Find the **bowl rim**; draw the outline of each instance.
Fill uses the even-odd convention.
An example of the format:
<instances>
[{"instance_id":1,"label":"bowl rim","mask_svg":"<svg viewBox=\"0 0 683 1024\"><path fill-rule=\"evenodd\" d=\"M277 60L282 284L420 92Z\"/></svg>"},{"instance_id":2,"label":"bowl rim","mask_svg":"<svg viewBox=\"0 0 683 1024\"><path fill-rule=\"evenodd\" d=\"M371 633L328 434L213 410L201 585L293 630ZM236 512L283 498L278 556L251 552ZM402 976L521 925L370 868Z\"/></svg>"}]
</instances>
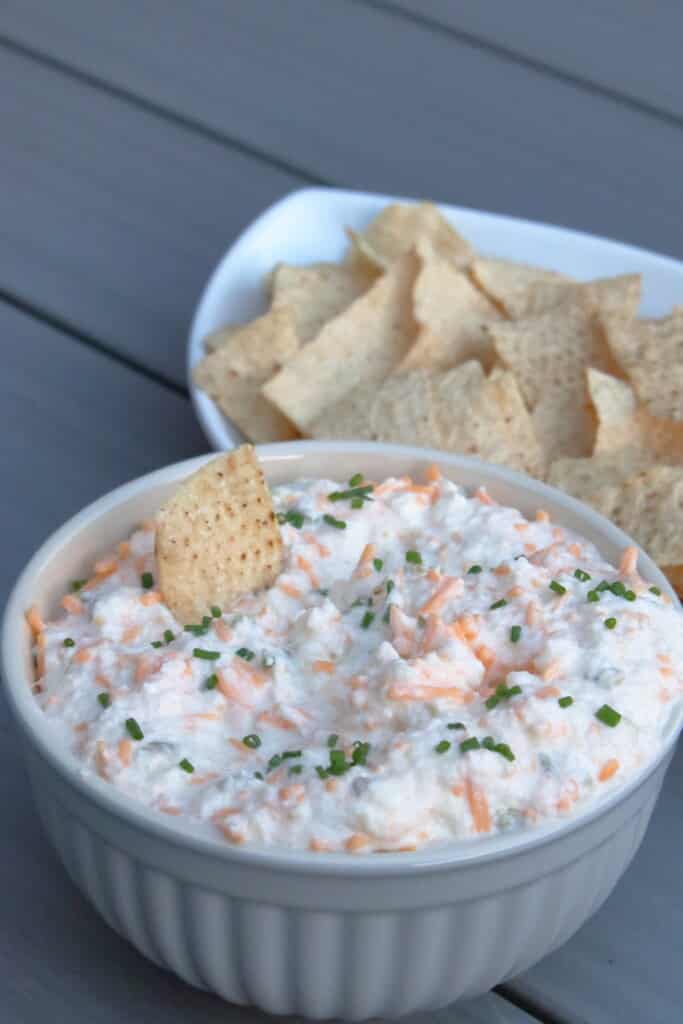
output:
<instances>
[{"instance_id":1,"label":"bowl rim","mask_svg":"<svg viewBox=\"0 0 683 1024\"><path fill-rule=\"evenodd\" d=\"M570 819L555 821L518 833L507 833L475 839L464 839L395 856L390 855L334 853L319 853L264 844L232 846L206 833L206 827L185 821L182 825L142 803L138 803L97 777L85 777L81 760L55 740L54 728L35 700L24 667L25 610L31 605L37 577L64 545L87 526L125 502L155 486L179 480L215 456L214 452L170 465L137 478L110 491L75 514L41 544L15 582L5 607L1 633L1 666L6 697L26 739L67 785L77 790L80 795L128 825L180 847L211 856L227 863L315 875L326 874L362 877L408 875L475 866L530 851L581 830L623 802L647 781L673 749L683 725L683 705L678 711L656 756L640 768L623 786L599 800L591 801ZM368 442L293 441L255 447L259 458L270 462L295 461L307 454L369 454L443 464L480 473L483 482L502 482L567 509L619 546L636 545L642 574L666 593L680 613L682 605L665 576L635 542L602 515L551 486L504 467L488 464L474 457L409 446Z\"/></svg>"}]
</instances>

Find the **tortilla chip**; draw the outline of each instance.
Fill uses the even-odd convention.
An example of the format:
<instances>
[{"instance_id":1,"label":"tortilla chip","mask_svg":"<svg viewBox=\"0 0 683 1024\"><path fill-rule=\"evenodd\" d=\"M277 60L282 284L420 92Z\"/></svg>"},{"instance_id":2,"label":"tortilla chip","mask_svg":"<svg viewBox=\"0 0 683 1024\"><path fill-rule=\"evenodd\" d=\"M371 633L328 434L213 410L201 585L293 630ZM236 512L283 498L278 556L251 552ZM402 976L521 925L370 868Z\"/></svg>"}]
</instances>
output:
<instances>
[{"instance_id":1,"label":"tortilla chip","mask_svg":"<svg viewBox=\"0 0 683 1024\"><path fill-rule=\"evenodd\" d=\"M207 393L250 440L257 442L288 440L298 436L295 428L261 393L262 385L298 352L299 342L292 316L286 308L271 312L238 329L232 329L219 348L203 358L193 371L194 382Z\"/></svg>"},{"instance_id":2,"label":"tortilla chip","mask_svg":"<svg viewBox=\"0 0 683 1024\"><path fill-rule=\"evenodd\" d=\"M683 565L662 565L660 567L662 571L667 577L669 581L676 591L679 596L683 595Z\"/></svg>"},{"instance_id":3,"label":"tortilla chip","mask_svg":"<svg viewBox=\"0 0 683 1024\"><path fill-rule=\"evenodd\" d=\"M589 454L592 450L595 427L585 382L585 369L587 365L608 369L610 364L608 351L601 334L597 329L591 305L585 296L573 292L570 296L551 310L536 317L516 322L488 325L495 349L502 363L515 374L527 407L531 410L536 434L542 445L547 463L564 456L580 456Z\"/></svg>"},{"instance_id":4,"label":"tortilla chip","mask_svg":"<svg viewBox=\"0 0 683 1024\"><path fill-rule=\"evenodd\" d=\"M434 412L436 417L437 429L433 446L461 453L475 455L487 461L505 465L535 475L541 475L543 470L542 454L515 378L511 373L497 368L487 379L478 361L469 361L434 378Z\"/></svg>"},{"instance_id":5,"label":"tortilla chip","mask_svg":"<svg viewBox=\"0 0 683 1024\"><path fill-rule=\"evenodd\" d=\"M433 397L433 374L426 370L418 369L411 372L396 374L386 380L372 402L370 416L370 428L373 439L382 441L415 445L426 447L434 446L437 428Z\"/></svg>"},{"instance_id":6,"label":"tortilla chip","mask_svg":"<svg viewBox=\"0 0 683 1024\"><path fill-rule=\"evenodd\" d=\"M647 456L636 447L628 447L613 453L608 453L586 458L565 458L557 460L551 465L547 479L550 484L591 505L604 488L619 487L635 474L647 468L650 462Z\"/></svg>"},{"instance_id":7,"label":"tortilla chip","mask_svg":"<svg viewBox=\"0 0 683 1024\"><path fill-rule=\"evenodd\" d=\"M635 317L640 303L641 291L641 275L622 275L581 283L555 272L502 260L488 259L475 261L470 269L471 276L477 285L513 320L524 319L546 312L566 300L575 289L586 298L587 302L605 314L617 313L628 318Z\"/></svg>"},{"instance_id":8,"label":"tortilla chip","mask_svg":"<svg viewBox=\"0 0 683 1024\"><path fill-rule=\"evenodd\" d=\"M652 415L683 422L683 311L676 309L670 316L659 320L632 321L617 315L605 315L601 319L608 345L619 365L631 380L638 398Z\"/></svg>"},{"instance_id":9,"label":"tortilla chip","mask_svg":"<svg viewBox=\"0 0 683 1024\"><path fill-rule=\"evenodd\" d=\"M368 289L375 275L356 265L336 263L320 263L303 266L296 266L280 263L274 269L271 280L272 310L287 308L293 313L295 328L302 345L312 340L319 332L325 323L338 315Z\"/></svg>"},{"instance_id":10,"label":"tortilla chip","mask_svg":"<svg viewBox=\"0 0 683 1024\"><path fill-rule=\"evenodd\" d=\"M348 230L352 241L351 260L357 259L359 255L362 261L369 262L384 271L389 265L421 240L428 240L439 255L458 267L466 267L473 259L473 252L468 242L459 235L434 204L426 202L417 204L389 204L370 223L361 234Z\"/></svg>"},{"instance_id":11,"label":"tortilla chip","mask_svg":"<svg viewBox=\"0 0 683 1024\"><path fill-rule=\"evenodd\" d=\"M587 372L588 389L598 418L594 454L613 453L629 447L638 449L649 465L655 462L667 465L678 465L683 463L683 423L654 417L645 409L638 405L632 388L625 382L590 368Z\"/></svg>"},{"instance_id":12,"label":"tortilla chip","mask_svg":"<svg viewBox=\"0 0 683 1024\"><path fill-rule=\"evenodd\" d=\"M249 324L228 324L211 333L204 338L203 343L205 349L207 353L213 352L225 345L235 334Z\"/></svg>"},{"instance_id":13,"label":"tortilla chip","mask_svg":"<svg viewBox=\"0 0 683 1024\"><path fill-rule=\"evenodd\" d=\"M184 482L160 510L157 517L156 552L159 587L165 601L180 624L197 623L215 605L225 610L241 597L272 584L281 570L282 543L269 492L252 446L245 445L210 461Z\"/></svg>"},{"instance_id":14,"label":"tortilla chip","mask_svg":"<svg viewBox=\"0 0 683 1024\"><path fill-rule=\"evenodd\" d=\"M449 369L469 359L479 358L487 368L492 364L494 355L490 338L485 329L485 323L500 320L500 314L490 301L450 261L435 253L431 246L422 244L417 248L423 263L415 283L413 294L414 315L421 328L417 338L402 363L400 369L430 368L434 370Z\"/></svg>"},{"instance_id":15,"label":"tortilla chip","mask_svg":"<svg viewBox=\"0 0 683 1024\"><path fill-rule=\"evenodd\" d=\"M414 340L416 327L412 311L412 287L419 268L418 256L412 250L400 258L367 291L341 314L326 324L315 339L307 345L277 374L263 387L263 394L305 433L311 432L318 436L327 436L323 423L334 423L336 405L350 395L354 407L352 392L362 386L378 386L400 362ZM313 426L320 416L323 422Z\"/></svg>"},{"instance_id":16,"label":"tortilla chip","mask_svg":"<svg viewBox=\"0 0 683 1024\"><path fill-rule=\"evenodd\" d=\"M573 283L571 279L557 272L502 259L490 258L475 259L470 268L470 274L474 282L501 311L514 320L527 316L530 309L530 288L543 283L559 283L569 285Z\"/></svg>"},{"instance_id":17,"label":"tortilla chip","mask_svg":"<svg viewBox=\"0 0 683 1024\"><path fill-rule=\"evenodd\" d=\"M613 521L636 540L659 565L674 566L683 564L683 467L654 466L627 481L620 490L619 501L612 515Z\"/></svg>"}]
</instances>

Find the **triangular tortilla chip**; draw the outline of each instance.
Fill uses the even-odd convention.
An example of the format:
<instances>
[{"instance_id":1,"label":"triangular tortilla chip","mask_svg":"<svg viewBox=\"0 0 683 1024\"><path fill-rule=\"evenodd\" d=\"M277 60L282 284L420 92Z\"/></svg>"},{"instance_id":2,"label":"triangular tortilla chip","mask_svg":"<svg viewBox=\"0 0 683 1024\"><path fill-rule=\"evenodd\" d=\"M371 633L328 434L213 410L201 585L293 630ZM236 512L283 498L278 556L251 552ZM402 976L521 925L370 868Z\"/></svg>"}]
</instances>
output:
<instances>
[{"instance_id":1,"label":"triangular tortilla chip","mask_svg":"<svg viewBox=\"0 0 683 1024\"><path fill-rule=\"evenodd\" d=\"M571 285L573 280L557 272L497 258L480 258L474 260L470 268L470 274L474 282L505 315L514 320L524 318L532 308L530 301L530 290L537 285L545 282Z\"/></svg>"},{"instance_id":2,"label":"triangular tortilla chip","mask_svg":"<svg viewBox=\"0 0 683 1024\"><path fill-rule=\"evenodd\" d=\"M362 233L349 232L352 240L351 258L369 261L382 270L387 268L391 263L421 240L429 240L437 253L458 267L464 267L472 261L473 252L468 242L460 236L434 204L425 202L416 204L389 204L370 223Z\"/></svg>"},{"instance_id":3,"label":"triangular tortilla chip","mask_svg":"<svg viewBox=\"0 0 683 1024\"><path fill-rule=\"evenodd\" d=\"M629 446L616 452L585 458L565 458L557 460L551 465L547 479L550 484L589 504L597 503L600 492L607 488L619 487L635 474L648 467L650 460L641 450Z\"/></svg>"},{"instance_id":4,"label":"triangular tortilla chip","mask_svg":"<svg viewBox=\"0 0 683 1024\"><path fill-rule=\"evenodd\" d=\"M393 375L386 380L373 400L371 408L370 424L373 438L381 441L416 445L426 447L434 446L437 428L433 397L433 374L425 370L416 370L411 372Z\"/></svg>"},{"instance_id":5,"label":"triangular tortilla chip","mask_svg":"<svg viewBox=\"0 0 683 1024\"><path fill-rule=\"evenodd\" d=\"M334 420L334 407L361 385L379 385L403 358L415 338L416 326L412 311L412 289L419 265L417 255L411 251L403 255L369 290L338 316L326 324L315 339L307 345L275 376L263 388L263 394L305 433L310 431L319 416Z\"/></svg>"},{"instance_id":6,"label":"triangular tortilla chip","mask_svg":"<svg viewBox=\"0 0 683 1024\"><path fill-rule=\"evenodd\" d=\"M434 411L437 423L435 446L447 450L476 455L487 461L505 465L537 476L543 473L542 454L515 378L511 373L496 368L487 379L478 361L469 361L454 369L438 375L434 379Z\"/></svg>"},{"instance_id":7,"label":"triangular tortilla chip","mask_svg":"<svg viewBox=\"0 0 683 1024\"><path fill-rule=\"evenodd\" d=\"M608 345L618 364L631 380L638 398L653 416L683 421L683 311L675 309L671 316L658 320L633 321L617 315L601 317Z\"/></svg>"},{"instance_id":8,"label":"triangular tortilla chip","mask_svg":"<svg viewBox=\"0 0 683 1024\"><path fill-rule=\"evenodd\" d=\"M683 564L683 467L655 466L631 478L620 490L619 500L612 514L613 519L625 532L634 537L655 561L662 566Z\"/></svg>"},{"instance_id":9,"label":"triangular tortilla chip","mask_svg":"<svg viewBox=\"0 0 683 1024\"><path fill-rule=\"evenodd\" d=\"M336 263L320 263L303 266L297 266L280 263L274 269L271 280L272 310L287 308L292 312L296 331L302 344L306 344L317 335L325 323L338 315L367 290L376 275L356 265Z\"/></svg>"},{"instance_id":10,"label":"triangular tortilla chip","mask_svg":"<svg viewBox=\"0 0 683 1024\"><path fill-rule=\"evenodd\" d=\"M587 372L588 390L597 415L598 423L593 454L614 453L627 448L638 449L650 465L654 462L670 465L683 464L683 423L657 418L638 405L632 388L625 382L590 368Z\"/></svg>"},{"instance_id":11,"label":"triangular tortilla chip","mask_svg":"<svg viewBox=\"0 0 683 1024\"><path fill-rule=\"evenodd\" d=\"M484 324L500 320L500 314L490 301L450 261L435 253L431 246L421 243L418 249L423 262L414 287L413 296L415 318L422 330L400 366L402 370L422 368L441 370L449 369L469 359L479 358L487 368L493 362L493 351L490 337L485 330Z\"/></svg>"},{"instance_id":12,"label":"triangular tortilla chip","mask_svg":"<svg viewBox=\"0 0 683 1024\"><path fill-rule=\"evenodd\" d=\"M285 309L272 311L239 329L232 328L220 347L203 358L193 371L194 382L207 393L250 440L257 442L288 440L297 436L296 428L261 393L262 385L297 353L299 341L291 314Z\"/></svg>"},{"instance_id":13,"label":"triangular tortilla chip","mask_svg":"<svg viewBox=\"0 0 683 1024\"><path fill-rule=\"evenodd\" d=\"M228 324L212 332L204 338L203 344L207 353L214 352L223 346L239 331L249 324Z\"/></svg>"},{"instance_id":14,"label":"triangular tortilla chip","mask_svg":"<svg viewBox=\"0 0 683 1024\"><path fill-rule=\"evenodd\" d=\"M607 314L617 312L624 317L635 317L640 302L641 288L641 275L622 275L581 283L552 271L494 259L474 260L470 272L476 284L513 320L524 319L546 312L568 298L575 288L595 308Z\"/></svg>"},{"instance_id":15,"label":"triangular tortilla chip","mask_svg":"<svg viewBox=\"0 0 683 1024\"><path fill-rule=\"evenodd\" d=\"M282 543L270 496L253 448L246 445L213 459L185 481L158 513L156 539L157 572L160 590L166 603L180 624L198 623L215 605L225 610L241 597L272 584L281 570Z\"/></svg>"},{"instance_id":16,"label":"triangular tortilla chip","mask_svg":"<svg viewBox=\"0 0 683 1024\"><path fill-rule=\"evenodd\" d=\"M610 364L609 357L602 335L597 329L591 305L585 297L572 292L571 296L546 313L519 322L488 325L495 349L502 363L514 373L527 406L532 412L534 427L548 462L564 456L580 456L589 454L592 450L594 431L594 419L588 398L584 369L588 365L608 370Z\"/></svg>"}]
</instances>

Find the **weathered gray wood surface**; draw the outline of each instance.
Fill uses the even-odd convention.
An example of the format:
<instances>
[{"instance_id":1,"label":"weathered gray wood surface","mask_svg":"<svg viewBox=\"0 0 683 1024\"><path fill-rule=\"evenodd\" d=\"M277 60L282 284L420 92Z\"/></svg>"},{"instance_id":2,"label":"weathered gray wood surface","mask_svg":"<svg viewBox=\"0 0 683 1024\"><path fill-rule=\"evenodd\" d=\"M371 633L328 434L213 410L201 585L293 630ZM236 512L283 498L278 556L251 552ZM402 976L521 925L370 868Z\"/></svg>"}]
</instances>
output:
<instances>
[{"instance_id":1,"label":"weathered gray wood surface","mask_svg":"<svg viewBox=\"0 0 683 1024\"><path fill-rule=\"evenodd\" d=\"M262 208L292 188L313 181L425 196L559 223L623 239L680 257L679 171L683 163L683 108L678 55L683 9L672 1L580 0L576 4L449 0L193 0L122 0L114 5L80 0L6 0L0 7L0 294L1 535L6 539L0 571L0 601L16 572L45 535L79 507L124 479L207 448L184 396L184 348L187 323L206 276L231 240ZM0 703L2 798L9 826L0 842L1 1018L31 1024L48 1016L58 1022L262 1020L189 989L147 964L105 928L66 882L38 832L4 705ZM683 844L683 765L678 755L643 848L612 898L572 941L506 989L542 1018L593 1024L679 1021L683 991L677 953L683 920L677 853ZM421 1022L521 1022L530 1018L497 996L462 1011L425 1016ZM24 314L1 302L2 296L23 305Z\"/></svg>"}]
</instances>

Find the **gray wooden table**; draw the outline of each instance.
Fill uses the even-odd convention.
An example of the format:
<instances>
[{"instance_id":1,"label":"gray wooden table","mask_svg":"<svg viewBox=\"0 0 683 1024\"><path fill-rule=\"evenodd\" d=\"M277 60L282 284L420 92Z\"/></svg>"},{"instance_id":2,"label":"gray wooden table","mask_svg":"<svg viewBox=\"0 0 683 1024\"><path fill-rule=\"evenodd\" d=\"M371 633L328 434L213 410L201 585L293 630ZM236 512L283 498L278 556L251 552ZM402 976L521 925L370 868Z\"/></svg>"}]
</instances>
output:
<instances>
[{"instance_id":1,"label":"gray wooden table","mask_svg":"<svg viewBox=\"0 0 683 1024\"><path fill-rule=\"evenodd\" d=\"M679 69L683 11L678 0L516 0L192 0L126 0L105 4L84 0L4 0L0 5L0 400L3 558L0 564L0 599L38 541L83 504L128 478L207 448L187 399L183 352L188 319L207 274L236 233L266 205L292 188L313 182L416 195L563 224L630 241L683 259L679 198L683 148L683 93ZM37 826L7 709L0 703L3 829L0 839L0 1019L11 1024L222 1021L253 1023L267 1019L194 991L147 963L106 928L61 873ZM418 1018L425 1023L676 1022L682 1018L683 974L679 966L683 913L678 864L683 838L683 763L678 755L645 843L624 879L599 913L563 948L498 992L461 1008Z\"/></svg>"}]
</instances>

